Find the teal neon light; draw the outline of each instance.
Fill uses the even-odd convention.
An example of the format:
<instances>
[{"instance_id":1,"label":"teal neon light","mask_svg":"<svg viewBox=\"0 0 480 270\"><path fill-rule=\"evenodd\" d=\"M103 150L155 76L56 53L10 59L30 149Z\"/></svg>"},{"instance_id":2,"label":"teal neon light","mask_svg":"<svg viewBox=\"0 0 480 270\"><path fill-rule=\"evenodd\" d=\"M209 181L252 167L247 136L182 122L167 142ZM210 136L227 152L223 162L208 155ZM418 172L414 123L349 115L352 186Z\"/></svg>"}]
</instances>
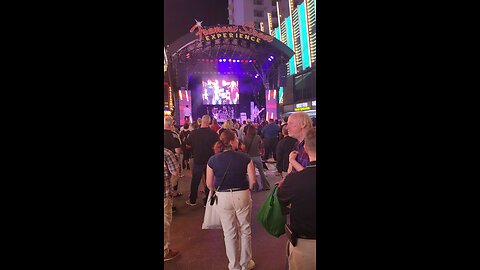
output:
<instances>
[{"instance_id":1,"label":"teal neon light","mask_svg":"<svg viewBox=\"0 0 480 270\"><path fill-rule=\"evenodd\" d=\"M283 91L284 91L283 87L279 87L279 104L283 104Z\"/></svg>"},{"instance_id":2,"label":"teal neon light","mask_svg":"<svg viewBox=\"0 0 480 270\"><path fill-rule=\"evenodd\" d=\"M306 7L305 2L304 2L297 7L298 13L299 19L298 17L299 22L300 34L300 39L302 55L302 60L303 58L302 65L304 70L310 67L311 65L310 52L308 36L308 25L306 14Z\"/></svg>"},{"instance_id":3,"label":"teal neon light","mask_svg":"<svg viewBox=\"0 0 480 270\"><path fill-rule=\"evenodd\" d=\"M293 43L293 31L291 21L289 17L288 17L286 18L285 19L286 32L287 40L287 46L293 50L294 52L295 50ZM290 58L289 62L290 70L290 74L288 75L292 75L295 74L295 55L294 55Z\"/></svg>"},{"instance_id":4,"label":"teal neon light","mask_svg":"<svg viewBox=\"0 0 480 270\"><path fill-rule=\"evenodd\" d=\"M278 28L275 28L275 38L279 40L280 42L281 40L281 34L280 27L276 27Z\"/></svg>"}]
</instances>

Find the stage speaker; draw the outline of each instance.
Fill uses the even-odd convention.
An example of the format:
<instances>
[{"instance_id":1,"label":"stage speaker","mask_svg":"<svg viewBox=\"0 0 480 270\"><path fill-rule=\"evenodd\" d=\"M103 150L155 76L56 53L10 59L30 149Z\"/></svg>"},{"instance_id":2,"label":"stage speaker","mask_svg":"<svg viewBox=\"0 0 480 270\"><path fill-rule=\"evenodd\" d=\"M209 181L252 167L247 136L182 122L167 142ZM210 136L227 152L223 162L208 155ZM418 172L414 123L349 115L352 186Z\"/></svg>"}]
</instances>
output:
<instances>
[{"instance_id":1,"label":"stage speaker","mask_svg":"<svg viewBox=\"0 0 480 270\"><path fill-rule=\"evenodd\" d=\"M287 76L287 65L285 64L281 64L278 68L278 77L279 81L278 83L279 87L284 87L286 86Z\"/></svg>"}]
</instances>

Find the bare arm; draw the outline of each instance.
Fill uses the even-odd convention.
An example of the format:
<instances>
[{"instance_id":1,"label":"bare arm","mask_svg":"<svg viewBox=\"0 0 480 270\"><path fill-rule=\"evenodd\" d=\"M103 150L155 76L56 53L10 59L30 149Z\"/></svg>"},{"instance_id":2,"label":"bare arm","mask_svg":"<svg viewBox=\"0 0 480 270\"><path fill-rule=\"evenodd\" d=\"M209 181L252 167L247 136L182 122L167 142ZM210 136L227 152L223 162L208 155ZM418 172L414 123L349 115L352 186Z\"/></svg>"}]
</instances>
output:
<instances>
[{"instance_id":1,"label":"bare arm","mask_svg":"<svg viewBox=\"0 0 480 270\"><path fill-rule=\"evenodd\" d=\"M249 186L250 190L253 190L253 188L256 182L256 178L255 167L253 163L253 161L250 161L247 167L248 176L249 180Z\"/></svg>"},{"instance_id":2,"label":"bare arm","mask_svg":"<svg viewBox=\"0 0 480 270\"><path fill-rule=\"evenodd\" d=\"M292 166L292 167L296 169L296 171L302 171L304 168L300 163L296 161L296 156L297 158L298 152L296 151L292 151L289 155L289 170L291 171L290 167Z\"/></svg>"},{"instance_id":3,"label":"bare arm","mask_svg":"<svg viewBox=\"0 0 480 270\"><path fill-rule=\"evenodd\" d=\"M206 184L210 191L214 190L214 182L213 184L214 176L213 169L209 166L207 164L206 177Z\"/></svg>"}]
</instances>

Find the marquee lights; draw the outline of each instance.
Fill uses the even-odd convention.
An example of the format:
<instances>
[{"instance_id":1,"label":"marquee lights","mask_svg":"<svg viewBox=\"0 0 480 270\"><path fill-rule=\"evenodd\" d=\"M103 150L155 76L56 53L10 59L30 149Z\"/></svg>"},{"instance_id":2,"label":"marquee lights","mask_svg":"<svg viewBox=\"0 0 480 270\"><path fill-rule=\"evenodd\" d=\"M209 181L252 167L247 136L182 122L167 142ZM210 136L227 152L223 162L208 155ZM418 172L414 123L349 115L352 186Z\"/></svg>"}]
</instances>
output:
<instances>
[{"instance_id":1,"label":"marquee lights","mask_svg":"<svg viewBox=\"0 0 480 270\"><path fill-rule=\"evenodd\" d=\"M200 58L196 60L199 62L208 62L212 63L217 62L227 62L227 59L223 58L215 59L212 59ZM228 59L228 62L241 63L249 63L256 62L256 60L254 59ZM270 61L274 59L274 58L272 55L269 59Z\"/></svg>"},{"instance_id":2,"label":"marquee lights","mask_svg":"<svg viewBox=\"0 0 480 270\"><path fill-rule=\"evenodd\" d=\"M191 27L190 32L194 32L195 30L199 30L195 33L201 42L204 38L208 41L213 40L224 38L229 38L244 39L252 41L258 43L262 40L269 42L273 42L273 37L257 31L254 28L254 23L246 23L242 26L235 25L225 26L217 26L205 28L198 22L193 26Z\"/></svg>"}]
</instances>

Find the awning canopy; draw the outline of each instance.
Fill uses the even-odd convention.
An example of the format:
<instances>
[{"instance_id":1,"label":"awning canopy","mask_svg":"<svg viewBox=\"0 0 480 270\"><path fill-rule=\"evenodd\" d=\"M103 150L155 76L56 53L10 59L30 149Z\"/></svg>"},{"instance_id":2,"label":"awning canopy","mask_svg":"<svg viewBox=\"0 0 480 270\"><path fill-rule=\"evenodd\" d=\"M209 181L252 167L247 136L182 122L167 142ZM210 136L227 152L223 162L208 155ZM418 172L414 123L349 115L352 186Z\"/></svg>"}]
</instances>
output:
<instances>
[{"instance_id":1,"label":"awning canopy","mask_svg":"<svg viewBox=\"0 0 480 270\"><path fill-rule=\"evenodd\" d=\"M229 72L225 70L218 70L218 63L232 64L233 65L237 64L241 65L241 69L232 68L232 74L240 72L244 75L248 75L252 76L258 74L266 76L281 68L286 70L286 63L295 54L290 48L275 38L259 30L248 26L228 25L220 25L209 27L202 27L200 22L192 27L191 32L183 36L167 47L167 56L173 72L178 77L184 77L195 72Z\"/></svg>"}]
</instances>

